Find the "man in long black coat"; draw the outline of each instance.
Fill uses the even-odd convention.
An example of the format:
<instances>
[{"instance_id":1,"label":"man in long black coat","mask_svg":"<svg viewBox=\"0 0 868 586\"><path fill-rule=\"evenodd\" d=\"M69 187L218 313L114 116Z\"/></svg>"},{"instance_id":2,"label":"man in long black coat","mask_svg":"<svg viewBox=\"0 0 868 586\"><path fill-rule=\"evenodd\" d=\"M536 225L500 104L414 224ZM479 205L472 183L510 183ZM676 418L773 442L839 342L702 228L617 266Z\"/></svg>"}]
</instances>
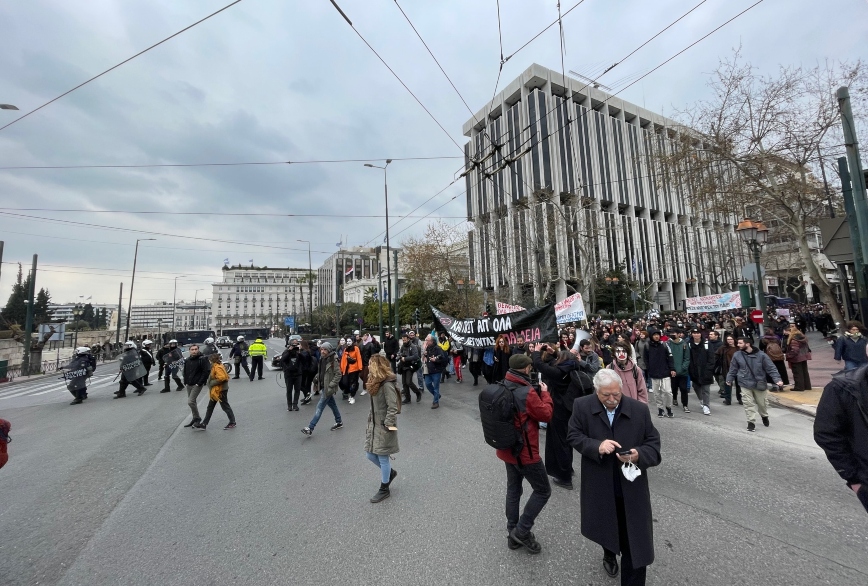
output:
<instances>
[{"instance_id":1,"label":"man in long black coat","mask_svg":"<svg viewBox=\"0 0 868 586\"><path fill-rule=\"evenodd\" d=\"M612 578L619 572L615 554L621 552L621 585L645 585L646 567L654 561L652 515L647 470L661 462L659 434L653 425L647 405L621 394L621 379L613 370L603 369L594 376L595 394L575 399L569 424L568 441L581 455L581 534L604 548L604 569ZM643 473L631 482L622 474L622 463L633 462Z\"/></svg>"}]
</instances>

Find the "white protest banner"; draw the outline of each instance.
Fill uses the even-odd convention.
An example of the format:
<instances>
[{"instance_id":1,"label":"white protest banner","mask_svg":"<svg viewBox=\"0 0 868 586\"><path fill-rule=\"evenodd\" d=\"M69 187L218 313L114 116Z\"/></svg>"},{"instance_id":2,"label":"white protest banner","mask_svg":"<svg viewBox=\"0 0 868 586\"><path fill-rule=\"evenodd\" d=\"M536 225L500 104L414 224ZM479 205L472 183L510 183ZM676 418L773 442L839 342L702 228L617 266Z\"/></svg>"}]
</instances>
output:
<instances>
[{"instance_id":1,"label":"white protest banner","mask_svg":"<svg viewBox=\"0 0 868 586\"><path fill-rule=\"evenodd\" d=\"M716 312L742 308L740 294L737 292L724 293L698 297L686 298L685 300L686 312L693 313Z\"/></svg>"},{"instance_id":2,"label":"white protest banner","mask_svg":"<svg viewBox=\"0 0 868 586\"><path fill-rule=\"evenodd\" d=\"M497 315L502 315L526 310L527 309L519 305L512 305L497 301L496 304L496 309Z\"/></svg>"},{"instance_id":3,"label":"white protest banner","mask_svg":"<svg viewBox=\"0 0 868 586\"><path fill-rule=\"evenodd\" d=\"M580 293L576 293L555 304L555 312L558 324L586 320L586 315L582 297Z\"/></svg>"}]
</instances>

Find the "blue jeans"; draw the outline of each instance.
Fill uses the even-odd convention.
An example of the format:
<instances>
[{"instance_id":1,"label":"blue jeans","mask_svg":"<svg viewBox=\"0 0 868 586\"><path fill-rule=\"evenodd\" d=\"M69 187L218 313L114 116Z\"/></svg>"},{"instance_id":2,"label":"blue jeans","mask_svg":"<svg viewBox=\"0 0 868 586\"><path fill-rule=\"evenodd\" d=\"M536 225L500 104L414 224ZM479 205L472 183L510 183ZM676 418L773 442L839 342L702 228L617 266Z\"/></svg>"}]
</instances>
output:
<instances>
[{"instance_id":1,"label":"blue jeans","mask_svg":"<svg viewBox=\"0 0 868 586\"><path fill-rule=\"evenodd\" d=\"M854 362L856 361L845 360L845 370L853 370L858 368L864 364L865 363Z\"/></svg>"},{"instance_id":2,"label":"blue jeans","mask_svg":"<svg viewBox=\"0 0 868 586\"><path fill-rule=\"evenodd\" d=\"M382 484L387 484L390 479L391 468L390 457L387 455L378 455L370 452L366 452L367 458L380 468L381 474L381 480Z\"/></svg>"},{"instance_id":3,"label":"blue jeans","mask_svg":"<svg viewBox=\"0 0 868 586\"><path fill-rule=\"evenodd\" d=\"M435 374L425 374L424 376L425 386L433 396L433 403L439 403L440 397L440 393L439 389L441 377L441 373L437 373Z\"/></svg>"},{"instance_id":4,"label":"blue jeans","mask_svg":"<svg viewBox=\"0 0 868 586\"><path fill-rule=\"evenodd\" d=\"M420 368L416 371L417 381L417 385L420 389L424 388L423 377L423 373L422 368Z\"/></svg>"},{"instance_id":5,"label":"blue jeans","mask_svg":"<svg viewBox=\"0 0 868 586\"><path fill-rule=\"evenodd\" d=\"M308 427L313 431L317 424L327 404L331 409L334 415L336 423L341 423L341 415L339 411L333 395L328 397L323 394L317 404L315 413Z\"/></svg>"}]
</instances>

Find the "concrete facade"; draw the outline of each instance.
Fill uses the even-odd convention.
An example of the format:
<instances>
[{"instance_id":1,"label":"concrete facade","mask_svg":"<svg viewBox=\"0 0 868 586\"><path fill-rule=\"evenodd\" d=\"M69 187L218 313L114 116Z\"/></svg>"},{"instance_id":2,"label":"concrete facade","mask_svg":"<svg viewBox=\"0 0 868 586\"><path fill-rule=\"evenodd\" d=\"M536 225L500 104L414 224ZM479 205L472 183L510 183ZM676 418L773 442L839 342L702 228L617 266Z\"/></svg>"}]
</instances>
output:
<instances>
[{"instance_id":1,"label":"concrete facade","mask_svg":"<svg viewBox=\"0 0 868 586\"><path fill-rule=\"evenodd\" d=\"M355 247L338 251L324 261L317 271L317 294L320 305L332 304L337 300L362 303L366 291L373 287L379 291L381 286L385 300L400 298L404 278L400 273L400 249L381 247ZM389 293L386 257L390 258L392 271L391 277L392 287ZM396 250L399 255L399 264L398 271L395 270L394 254ZM382 284L378 284L378 274Z\"/></svg>"},{"instance_id":2,"label":"concrete facade","mask_svg":"<svg viewBox=\"0 0 868 586\"><path fill-rule=\"evenodd\" d=\"M685 297L730 290L747 258L747 249L734 234L737 219L687 208L683 186L663 181L648 160L651 149L665 148L677 125L673 121L534 63L462 127L470 140L465 147L466 158L467 218L475 225L469 234L470 276L501 300L523 303L566 296L566 283L588 295L587 284L603 273L621 267L632 279L643 284L640 294L664 309L677 309Z\"/></svg>"},{"instance_id":3,"label":"concrete facade","mask_svg":"<svg viewBox=\"0 0 868 586\"><path fill-rule=\"evenodd\" d=\"M308 315L310 300L308 280L309 272L307 268L281 268L234 266L223 266L223 281L212 284L211 317L211 325L218 332L224 327L270 327L283 324L284 317ZM317 308L319 304L314 283L313 308Z\"/></svg>"}]
</instances>

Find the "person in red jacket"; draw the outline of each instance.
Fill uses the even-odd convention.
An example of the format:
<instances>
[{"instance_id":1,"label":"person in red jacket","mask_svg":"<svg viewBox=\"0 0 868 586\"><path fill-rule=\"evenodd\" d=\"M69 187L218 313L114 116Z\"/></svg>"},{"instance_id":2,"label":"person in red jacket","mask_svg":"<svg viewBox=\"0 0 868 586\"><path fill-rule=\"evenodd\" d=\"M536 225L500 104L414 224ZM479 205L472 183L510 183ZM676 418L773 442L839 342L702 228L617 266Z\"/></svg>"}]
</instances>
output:
<instances>
[{"instance_id":1,"label":"person in red jacket","mask_svg":"<svg viewBox=\"0 0 868 586\"><path fill-rule=\"evenodd\" d=\"M541 547L531 530L536 519L546 504L551 494L551 489L545 467L539 455L539 423L551 421L553 409L553 401L545 384L540 382L539 388L534 388L529 380L532 367L532 358L524 354L513 354L509 359L509 368L502 382L514 395L518 409L515 419L515 427L520 430L525 443L518 455L518 461L510 448L497 450L497 457L504 461L507 473L506 510L509 549L516 549L524 545L531 554L540 554ZM523 480L527 480L533 491L519 517L519 509Z\"/></svg>"}]
</instances>

